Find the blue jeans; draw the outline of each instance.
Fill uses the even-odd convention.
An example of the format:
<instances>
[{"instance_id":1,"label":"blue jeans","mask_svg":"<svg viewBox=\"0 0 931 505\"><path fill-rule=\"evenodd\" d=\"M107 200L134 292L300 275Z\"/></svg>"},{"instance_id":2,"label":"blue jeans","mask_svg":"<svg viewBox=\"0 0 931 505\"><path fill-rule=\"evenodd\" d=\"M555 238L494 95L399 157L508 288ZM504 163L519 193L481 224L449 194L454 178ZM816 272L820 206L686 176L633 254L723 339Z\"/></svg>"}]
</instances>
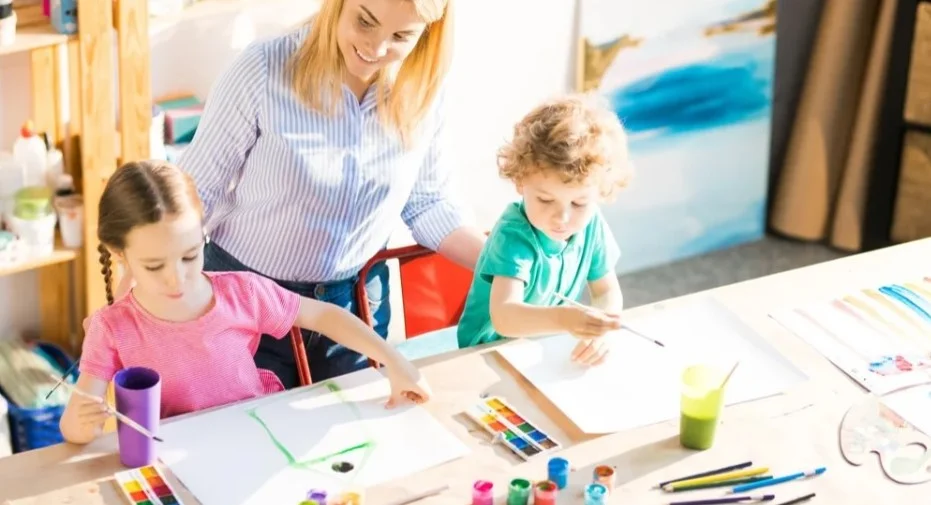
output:
<instances>
[{"instance_id":1,"label":"blue jeans","mask_svg":"<svg viewBox=\"0 0 931 505\"><path fill-rule=\"evenodd\" d=\"M334 342L325 336L313 331L301 330L313 381L318 382L368 367L368 358ZM270 370L278 376L287 390L299 385L297 368L289 337L262 335L254 360L259 368ZM326 283L305 283L270 279L286 289L302 296L334 304L358 315L357 303L353 292L357 276L349 279ZM390 315L389 286L389 270L383 261L372 268L366 280L366 288L375 331L383 338L387 338ZM205 271L255 271L246 266L212 241L205 246Z\"/></svg>"}]
</instances>

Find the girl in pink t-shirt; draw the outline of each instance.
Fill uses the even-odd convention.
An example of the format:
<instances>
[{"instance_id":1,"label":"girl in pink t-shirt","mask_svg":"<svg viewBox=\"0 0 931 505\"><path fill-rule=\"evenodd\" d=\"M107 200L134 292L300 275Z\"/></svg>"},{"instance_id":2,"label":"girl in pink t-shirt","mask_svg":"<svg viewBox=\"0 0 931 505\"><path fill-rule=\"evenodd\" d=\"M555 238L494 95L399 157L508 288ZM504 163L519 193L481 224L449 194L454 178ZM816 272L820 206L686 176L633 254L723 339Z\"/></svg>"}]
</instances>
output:
<instances>
[{"instance_id":1,"label":"girl in pink t-shirt","mask_svg":"<svg viewBox=\"0 0 931 505\"><path fill-rule=\"evenodd\" d=\"M97 232L109 304L85 320L85 337L76 387L100 399L95 401L73 394L62 416L60 427L65 440L75 443L88 443L100 433L107 415L103 399L109 381L122 368L140 366L156 370L162 378L161 415L167 417L217 406L284 390L275 373L257 368L253 358L262 334L286 336L292 325L326 334L344 346L385 364L392 391L387 406L391 407L406 399L420 403L429 399L429 389L416 368L352 313L335 305L301 297L256 274L244 272L210 273L203 271L204 228L202 206L192 180L178 168L162 162L128 162L111 176L101 197ZM136 285L114 298L110 287L111 257L119 260Z\"/></svg>"}]
</instances>

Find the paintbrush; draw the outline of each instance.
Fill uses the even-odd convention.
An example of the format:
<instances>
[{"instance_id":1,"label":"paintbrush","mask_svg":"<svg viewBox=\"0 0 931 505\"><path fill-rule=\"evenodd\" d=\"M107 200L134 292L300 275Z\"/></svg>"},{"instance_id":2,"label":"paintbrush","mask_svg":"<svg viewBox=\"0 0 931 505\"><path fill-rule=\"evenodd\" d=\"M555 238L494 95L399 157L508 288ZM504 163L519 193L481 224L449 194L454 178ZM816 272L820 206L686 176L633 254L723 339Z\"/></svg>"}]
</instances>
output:
<instances>
[{"instance_id":1,"label":"paintbrush","mask_svg":"<svg viewBox=\"0 0 931 505\"><path fill-rule=\"evenodd\" d=\"M63 381L62 384L73 393L97 402L102 402L108 412L119 420L137 431L143 435L157 442L164 442L163 439L157 436L141 425L127 416L117 411L109 405L101 398L85 392L75 387L68 383ZM56 377L50 374L53 379Z\"/></svg>"},{"instance_id":2,"label":"paintbrush","mask_svg":"<svg viewBox=\"0 0 931 505\"><path fill-rule=\"evenodd\" d=\"M71 367L63 374L61 378L57 379L55 386L49 391L45 398L47 400L57 389L74 371L78 367L79 360L75 360Z\"/></svg>"},{"instance_id":3,"label":"paintbrush","mask_svg":"<svg viewBox=\"0 0 931 505\"><path fill-rule=\"evenodd\" d=\"M399 499L390 503L390 505L406 505L422 499L442 493L449 489L449 485L443 485L422 492Z\"/></svg>"},{"instance_id":4,"label":"paintbrush","mask_svg":"<svg viewBox=\"0 0 931 505\"><path fill-rule=\"evenodd\" d=\"M626 330L633 334L661 347L665 347L665 344L658 340L654 339L635 330L626 325L622 325L621 328ZM566 297L556 292L555 296L561 300L569 304L582 309L594 310L598 310Z\"/></svg>"}]
</instances>

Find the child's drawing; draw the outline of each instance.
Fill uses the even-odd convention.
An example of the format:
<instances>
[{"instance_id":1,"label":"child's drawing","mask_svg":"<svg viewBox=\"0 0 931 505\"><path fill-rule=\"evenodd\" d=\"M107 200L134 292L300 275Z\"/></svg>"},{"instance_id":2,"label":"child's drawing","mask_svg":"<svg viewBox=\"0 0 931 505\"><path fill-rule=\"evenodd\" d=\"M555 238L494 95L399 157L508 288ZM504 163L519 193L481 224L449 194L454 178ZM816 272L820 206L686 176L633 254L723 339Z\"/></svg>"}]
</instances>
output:
<instances>
[{"instance_id":1,"label":"child's drawing","mask_svg":"<svg viewBox=\"0 0 931 505\"><path fill-rule=\"evenodd\" d=\"M295 504L305 500L309 489L321 489L333 494L383 484L453 460L469 453L468 448L423 407L411 405L388 410L384 406L390 391L388 382L376 369L368 369L312 386L225 408L165 424L159 432L166 442L160 458L196 497L202 505L266 505L272 503Z\"/></svg>"}]
</instances>

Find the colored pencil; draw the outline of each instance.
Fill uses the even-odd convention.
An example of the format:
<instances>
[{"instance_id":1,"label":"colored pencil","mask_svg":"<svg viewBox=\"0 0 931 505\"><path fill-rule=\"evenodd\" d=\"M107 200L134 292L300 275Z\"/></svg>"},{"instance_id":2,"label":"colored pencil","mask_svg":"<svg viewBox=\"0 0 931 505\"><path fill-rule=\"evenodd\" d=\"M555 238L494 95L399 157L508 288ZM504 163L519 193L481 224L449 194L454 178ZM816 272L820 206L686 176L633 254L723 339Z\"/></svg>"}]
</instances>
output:
<instances>
[{"instance_id":1,"label":"colored pencil","mask_svg":"<svg viewBox=\"0 0 931 505\"><path fill-rule=\"evenodd\" d=\"M760 467L730 472L674 482L663 487L666 490L673 490L678 487L717 482L746 477L751 477L764 474L769 471L769 467Z\"/></svg>"},{"instance_id":2,"label":"colored pencil","mask_svg":"<svg viewBox=\"0 0 931 505\"><path fill-rule=\"evenodd\" d=\"M771 479L772 475L762 475L760 476L750 477L703 484L699 484L688 486L676 486L671 489L670 492L675 492L696 490L703 489L723 487L728 487L740 484L755 482L763 480Z\"/></svg>"},{"instance_id":3,"label":"colored pencil","mask_svg":"<svg viewBox=\"0 0 931 505\"><path fill-rule=\"evenodd\" d=\"M747 461L742 463L698 473L663 482L657 485L657 487L662 488L670 484L677 483L684 481L733 471L738 470L752 466L752 461Z\"/></svg>"},{"instance_id":4,"label":"colored pencil","mask_svg":"<svg viewBox=\"0 0 931 505\"><path fill-rule=\"evenodd\" d=\"M640 333L626 325L622 325L621 328L626 330L633 334L661 347L665 347L665 345L660 341ZM565 302L576 307L584 309L593 309L593 307L589 307L583 304L555 292L556 297Z\"/></svg>"},{"instance_id":5,"label":"colored pencil","mask_svg":"<svg viewBox=\"0 0 931 505\"><path fill-rule=\"evenodd\" d=\"M102 398L92 395L77 388L66 382L61 383L73 393L89 399L102 402L108 412L116 417L116 418L145 436L159 442L163 442L163 439L155 435L150 431L127 416L117 411L106 403Z\"/></svg>"},{"instance_id":6,"label":"colored pencil","mask_svg":"<svg viewBox=\"0 0 931 505\"><path fill-rule=\"evenodd\" d=\"M691 501L670 502L670 505L710 505L725 504L745 502L757 502L770 501L774 499L776 495L769 494L765 495L753 495L719 498L695 500Z\"/></svg>"},{"instance_id":7,"label":"colored pencil","mask_svg":"<svg viewBox=\"0 0 931 505\"><path fill-rule=\"evenodd\" d=\"M80 359L76 359L68 370L63 374L61 378L57 379L55 386L49 391L45 398L47 400L57 389L74 371L77 367Z\"/></svg>"},{"instance_id":8,"label":"colored pencil","mask_svg":"<svg viewBox=\"0 0 931 505\"><path fill-rule=\"evenodd\" d=\"M806 501L816 496L816 493L809 493L809 494L784 502L777 505L795 505Z\"/></svg>"},{"instance_id":9,"label":"colored pencil","mask_svg":"<svg viewBox=\"0 0 931 505\"><path fill-rule=\"evenodd\" d=\"M824 466L808 472L800 472L793 474L757 482L744 484L736 486L730 490L730 493L740 493L759 488L778 484L795 480L802 478L811 477L822 474L826 469Z\"/></svg>"}]
</instances>

